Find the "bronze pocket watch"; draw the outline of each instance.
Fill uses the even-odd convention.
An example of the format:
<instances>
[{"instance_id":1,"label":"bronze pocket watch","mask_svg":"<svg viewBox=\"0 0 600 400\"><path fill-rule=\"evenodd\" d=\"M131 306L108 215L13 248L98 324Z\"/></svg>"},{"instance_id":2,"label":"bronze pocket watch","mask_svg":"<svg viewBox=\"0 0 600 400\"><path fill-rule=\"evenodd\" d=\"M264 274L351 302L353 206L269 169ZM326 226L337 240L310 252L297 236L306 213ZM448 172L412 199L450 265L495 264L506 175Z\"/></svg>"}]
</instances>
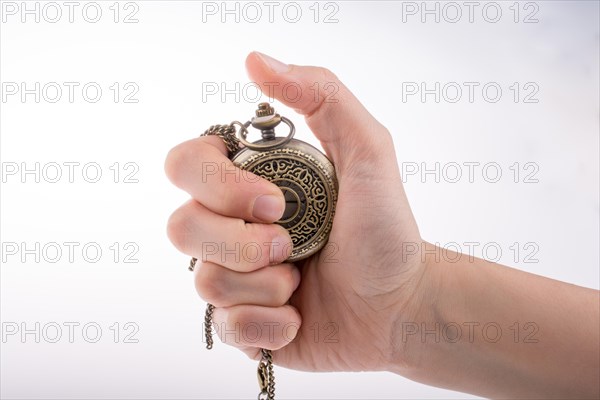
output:
<instances>
[{"instance_id":1,"label":"bronze pocket watch","mask_svg":"<svg viewBox=\"0 0 600 400\"><path fill-rule=\"evenodd\" d=\"M338 191L338 186L334 166L326 156L314 147L300 140L294 139L295 127L289 119L276 113L269 103L260 103L254 117L246 123L235 121L227 125L213 125L201 135L215 135L222 138L228 149L229 157L236 166L268 180L278 186L282 191L286 201L286 205L283 217L276 222L288 230L292 240L293 247L290 257L285 261L292 262L304 259L318 252L327 242L333 221ZM274 380L271 351L263 349L258 368L258 377L260 389L259 399L274 399ZM205 318L205 333L208 349L212 348L212 314L215 307L208 303ZM248 142L249 126L261 131L262 137L259 141ZM285 136L276 136L275 129L282 122L289 127L289 133ZM193 257L188 268L192 271L197 260ZM235 127L239 127L237 135Z\"/></svg>"},{"instance_id":2,"label":"bronze pocket watch","mask_svg":"<svg viewBox=\"0 0 600 400\"><path fill-rule=\"evenodd\" d=\"M268 103L261 103L254 118L250 122L251 126L261 131L262 139L250 144L246 138L247 134L246 125L240 131L240 142L245 146L233 156L232 161L237 167L249 171L270 181L281 189L286 200L284 216L276 222L288 230L293 244L293 250L287 261L294 262L305 258L315 253L325 245L332 225L337 195L337 183L334 166L321 152L309 144L293 138L296 129L290 120L275 113ZM276 137L274 130L283 121L289 128L289 134L285 137Z\"/></svg>"}]
</instances>

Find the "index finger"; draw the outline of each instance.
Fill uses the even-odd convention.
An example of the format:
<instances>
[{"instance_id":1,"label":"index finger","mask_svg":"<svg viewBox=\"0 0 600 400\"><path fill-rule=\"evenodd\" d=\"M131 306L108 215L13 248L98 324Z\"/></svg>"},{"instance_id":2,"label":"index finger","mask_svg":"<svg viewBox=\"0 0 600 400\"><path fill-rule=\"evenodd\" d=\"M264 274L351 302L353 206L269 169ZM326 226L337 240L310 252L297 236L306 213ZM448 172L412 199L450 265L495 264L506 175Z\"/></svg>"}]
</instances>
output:
<instances>
[{"instance_id":1,"label":"index finger","mask_svg":"<svg viewBox=\"0 0 600 400\"><path fill-rule=\"evenodd\" d=\"M166 174L173 184L189 193L196 200L210 210L218 214L242 219L249 222L265 222L270 223L278 220L282 217L285 207L285 201L282 191L274 184L248 171L242 170L234 165L232 161L227 157L227 149L222 139L217 136L203 136L179 144L168 153L165 164Z\"/></svg>"}]
</instances>

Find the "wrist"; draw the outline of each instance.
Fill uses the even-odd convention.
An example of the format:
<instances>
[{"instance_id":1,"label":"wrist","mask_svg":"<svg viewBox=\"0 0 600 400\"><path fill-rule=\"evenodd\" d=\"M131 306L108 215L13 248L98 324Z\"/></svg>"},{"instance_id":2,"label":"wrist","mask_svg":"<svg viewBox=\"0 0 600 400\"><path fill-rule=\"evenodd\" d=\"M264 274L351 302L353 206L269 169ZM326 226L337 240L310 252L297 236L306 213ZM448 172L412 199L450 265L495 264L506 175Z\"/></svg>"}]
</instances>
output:
<instances>
[{"instance_id":1,"label":"wrist","mask_svg":"<svg viewBox=\"0 0 600 400\"><path fill-rule=\"evenodd\" d=\"M442 293L443 268L434 255L440 248L422 240L416 246L416 252L411 250L410 257L404 253L403 256L409 257L412 271L411 276L407 283L401 286L397 294L399 300L390 320L390 357L387 361L386 370L421 382L420 375L429 372L427 366L425 343L421 340L420 329L438 324L444 312L439 308L443 306L439 300Z\"/></svg>"},{"instance_id":2,"label":"wrist","mask_svg":"<svg viewBox=\"0 0 600 400\"><path fill-rule=\"evenodd\" d=\"M465 288L460 287L463 283L461 277L464 269L460 262L447 262L448 250L422 240L414 257L416 265L415 284L403 307L399 307L391 327L392 351L387 370L413 380L438 386L445 386L445 372L440 369L439 357L448 350L444 341L439 339L443 334L442 330L456 313L463 314L461 295ZM459 259L466 255L458 255ZM449 257L454 257L455 252Z\"/></svg>"}]
</instances>

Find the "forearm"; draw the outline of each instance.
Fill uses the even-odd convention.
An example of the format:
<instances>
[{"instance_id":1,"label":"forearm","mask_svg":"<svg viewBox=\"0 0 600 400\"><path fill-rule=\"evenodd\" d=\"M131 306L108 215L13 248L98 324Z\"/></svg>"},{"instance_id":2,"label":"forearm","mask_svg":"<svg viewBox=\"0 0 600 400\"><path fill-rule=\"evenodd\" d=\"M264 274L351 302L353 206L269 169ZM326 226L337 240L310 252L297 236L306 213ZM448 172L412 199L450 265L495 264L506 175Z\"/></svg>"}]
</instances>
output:
<instances>
[{"instance_id":1,"label":"forearm","mask_svg":"<svg viewBox=\"0 0 600 400\"><path fill-rule=\"evenodd\" d=\"M393 370L415 380L433 385L494 398L594 398L600 397L599 378L600 305L598 291L588 289L549 279L471 257L443 250L445 256L436 261L433 252L429 255L418 293L428 293L415 298L413 317L400 316L393 326L394 348L402 350L396 353Z\"/></svg>"}]
</instances>

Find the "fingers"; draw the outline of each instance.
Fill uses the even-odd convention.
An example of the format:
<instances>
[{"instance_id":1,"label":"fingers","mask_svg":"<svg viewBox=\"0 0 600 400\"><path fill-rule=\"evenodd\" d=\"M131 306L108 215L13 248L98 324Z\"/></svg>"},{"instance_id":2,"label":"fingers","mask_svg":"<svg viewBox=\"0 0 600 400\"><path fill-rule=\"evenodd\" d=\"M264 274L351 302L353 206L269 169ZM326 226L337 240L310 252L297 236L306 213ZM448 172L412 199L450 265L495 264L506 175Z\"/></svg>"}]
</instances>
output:
<instances>
[{"instance_id":1,"label":"fingers","mask_svg":"<svg viewBox=\"0 0 600 400\"><path fill-rule=\"evenodd\" d=\"M175 185L189 193L192 197L212 211L218 214L238 218L252 222L274 222L282 217L285 207L285 200L281 191L277 186L249 172L238 168L227 158L225 145L220 137L211 136L194 139L183 143L170 150L165 163L165 170L168 177Z\"/></svg>"},{"instance_id":2,"label":"fingers","mask_svg":"<svg viewBox=\"0 0 600 400\"><path fill-rule=\"evenodd\" d=\"M251 79L259 85L265 94L280 101L306 117L307 123L337 164L344 161L344 156L358 147L368 148L374 146L384 150L390 147L391 139L389 133L365 108L343 83L330 71L322 67L288 65L258 52L253 52L246 58L246 68Z\"/></svg>"},{"instance_id":3,"label":"fingers","mask_svg":"<svg viewBox=\"0 0 600 400\"><path fill-rule=\"evenodd\" d=\"M301 316L295 308L289 305L278 307L265 307L254 305L238 305L225 308L216 308L213 314L213 325L222 342L244 350L252 357L256 356L247 348L262 348L272 350L278 350L292 341L296 336L301 324Z\"/></svg>"},{"instance_id":4,"label":"fingers","mask_svg":"<svg viewBox=\"0 0 600 400\"><path fill-rule=\"evenodd\" d=\"M167 234L172 242L181 252L197 258L203 262L209 262L221 265L235 271L247 272L259 269L269 264L280 263L289 257L292 247L291 239L287 231L282 227L276 224L247 223L240 219L223 216L215 213L196 201L190 200L172 214L167 224Z\"/></svg>"},{"instance_id":5,"label":"fingers","mask_svg":"<svg viewBox=\"0 0 600 400\"><path fill-rule=\"evenodd\" d=\"M234 271L212 263L203 263L195 267L195 283L196 289L201 298L217 307L228 307L236 305L247 304L275 307L285 305L300 283L300 271L292 264L282 264L264 267L256 271L244 273Z\"/></svg>"}]
</instances>

